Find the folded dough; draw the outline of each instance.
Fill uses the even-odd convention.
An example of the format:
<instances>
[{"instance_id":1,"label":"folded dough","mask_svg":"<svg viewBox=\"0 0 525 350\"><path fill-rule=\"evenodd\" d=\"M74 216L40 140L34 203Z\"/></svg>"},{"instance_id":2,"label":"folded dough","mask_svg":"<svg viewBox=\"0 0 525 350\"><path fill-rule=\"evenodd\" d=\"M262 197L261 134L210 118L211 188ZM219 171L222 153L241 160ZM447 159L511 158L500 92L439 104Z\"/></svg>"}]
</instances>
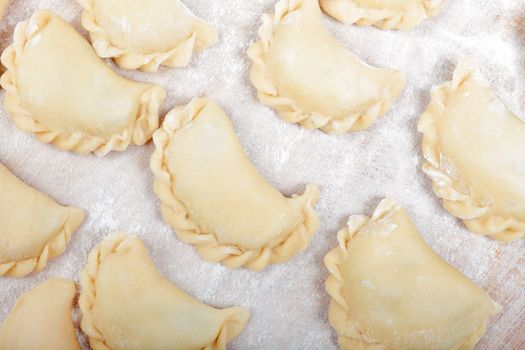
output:
<instances>
[{"instance_id":1,"label":"folded dough","mask_svg":"<svg viewBox=\"0 0 525 350\"><path fill-rule=\"evenodd\" d=\"M382 29L392 29L409 30L416 26L429 17L436 15L440 10L443 0L320 0L320 4L324 11L341 22L348 23L354 23L358 25L365 26L372 25Z\"/></svg>"},{"instance_id":2,"label":"folded dough","mask_svg":"<svg viewBox=\"0 0 525 350\"><path fill-rule=\"evenodd\" d=\"M217 30L201 19L197 17L178 0L77 0L84 8L82 23L83 27L90 32L91 40L94 48L101 57L113 57L120 67L128 69L139 69L150 72L157 71L160 65L172 67L182 67L189 64L193 53L214 45L218 40Z\"/></svg>"},{"instance_id":3,"label":"folded dough","mask_svg":"<svg viewBox=\"0 0 525 350\"><path fill-rule=\"evenodd\" d=\"M2 86L7 92L5 99L5 108L12 116L17 127L22 130L33 133L43 142L50 143L61 149L74 151L83 154L94 152L99 155L104 155L113 150L123 151L131 142L140 146L150 139L152 134L158 127L158 107L165 97L165 90L159 86L132 82L118 75L103 61L97 56L89 44L64 20L48 11L37 11L30 19L17 25L14 36L14 43L2 53L2 62L7 68L1 79Z\"/></svg>"},{"instance_id":4,"label":"folded dough","mask_svg":"<svg viewBox=\"0 0 525 350\"><path fill-rule=\"evenodd\" d=\"M203 258L209 261L220 262L231 268L244 266L258 271L269 264L284 262L305 249L320 224L313 208L318 198L318 186L308 185L304 195L287 198L262 178L245 154L229 119L222 109L214 103L204 98L195 98L189 105L176 108L167 115L161 128L153 136L156 149L151 159L151 167L155 175L154 190L161 201L164 220L173 227L181 240L194 245Z\"/></svg>"},{"instance_id":5,"label":"folded dough","mask_svg":"<svg viewBox=\"0 0 525 350\"><path fill-rule=\"evenodd\" d=\"M73 302L76 292L75 282L60 278L51 278L20 297L0 328L0 349L5 350L80 350L80 346L77 340L71 314Z\"/></svg>"},{"instance_id":6,"label":"folded dough","mask_svg":"<svg viewBox=\"0 0 525 350\"><path fill-rule=\"evenodd\" d=\"M260 40L251 46L247 52L253 62L250 78L257 90L261 102L277 110L283 119L289 122L298 123L308 128L320 128L329 133L340 133L350 130L361 130L372 124L377 117L387 112L406 84L405 78L400 72L390 69L380 69L369 66L340 44L335 39L324 27L321 20L322 15L317 0L281 0L275 5L275 14L263 16L263 23L259 30Z\"/></svg>"},{"instance_id":7,"label":"folded dough","mask_svg":"<svg viewBox=\"0 0 525 350\"><path fill-rule=\"evenodd\" d=\"M468 60L464 60L455 70L453 80L433 89L431 102L427 110L421 117L418 128L423 134L424 172L432 179L434 192L443 200L445 208L453 215L461 219L471 231L500 240L507 241L525 237L525 123L509 111L482 77L475 73L474 65Z\"/></svg>"},{"instance_id":8,"label":"folded dough","mask_svg":"<svg viewBox=\"0 0 525 350\"><path fill-rule=\"evenodd\" d=\"M487 294L440 257L425 243L407 214L391 200L385 199L380 204L371 218L359 215L350 217L347 227L338 233L339 246L326 255L325 264L330 272L326 285L327 292L332 298L329 311L329 320L338 333L341 348L349 350L362 349L387 350L409 349L414 350L463 350L472 349L485 332L489 318L501 309Z\"/></svg>"},{"instance_id":9,"label":"folded dough","mask_svg":"<svg viewBox=\"0 0 525 350\"><path fill-rule=\"evenodd\" d=\"M48 196L28 186L14 175L0 163L0 276L5 275L15 277L22 277L36 270L41 270L46 266L48 261L63 253L72 235L84 220L85 215L83 210L78 208L61 206Z\"/></svg>"},{"instance_id":10,"label":"folded dough","mask_svg":"<svg viewBox=\"0 0 525 350\"><path fill-rule=\"evenodd\" d=\"M88 335L90 345L93 350L128 350L199 349L214 350L225 349L226 343L237 337L243 330L250 316L247 309L240 307L224 309L216 309L202 303L183 292L163 277L157 270L148 255L146 248L139 238L121 233L114 233L93 249L89 255L87 265L82 273L81 280L82 289L79 301L79 305L83 314L81 324L82 330Z\"/></svg>"}]
</instances>

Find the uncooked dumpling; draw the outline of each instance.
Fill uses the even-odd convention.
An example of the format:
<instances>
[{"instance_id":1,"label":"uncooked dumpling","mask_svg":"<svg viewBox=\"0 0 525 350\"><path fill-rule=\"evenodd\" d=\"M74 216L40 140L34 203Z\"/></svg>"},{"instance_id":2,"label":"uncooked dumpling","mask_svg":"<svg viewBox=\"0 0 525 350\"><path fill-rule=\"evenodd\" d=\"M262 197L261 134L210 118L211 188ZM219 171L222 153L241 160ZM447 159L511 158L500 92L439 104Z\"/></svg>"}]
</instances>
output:
<instances>
[{"instance_id":1,"label":"uncooked dumpling","mask_svg":"<svg viewBox=\"0 0 525 350\"><path fill-rule=\"evenodd\" d=\"M5 350L81 350L77 340L71 314L76 288L75 284L71 281L59 278L51 278L20 297L0 328L0 349Z\"/></svg>"},{"instance_id":2,"label":"uncooked dumpling","mask_svg":"<svg viewBox=\"0 0 525 350\"><path fill-rule=\"evenodd\" d=\"M167 115L162 128L153 135L156 148L151 160L151 167L156 177L154 187L156 193L161 201L164 220L174 228L180 239L195 246L203 258L210 261L216 261L233 268L244 266L258 271L269 264L283 262L305 249L320 224L313 208L318 198L318 188L314 185L308 185L303 195L286 198L260 175L245 154L228 117L220 107L207 99L196 98L189 105L176 108Z\"/></svg>"},{"instance_id":3,"label":"uncooked dumpling","mask_svg":"<svg viewBox=\"0 0 525 350\"><path fill-rule=\"evenodd\" d=\"M156 71L160 65L175 67L182 67L188 65L194 52L200 51L216 43L218 39L217 31L209 24L197 17L178 0L77 0L85 8L82 19L82 26L90 32L91 40L94 48L101 57L113 57L119 66L128 69L141 69L145 71Z\"/></svg>"},{"instance_id":4,"label":"uncooked dumpling","mask_svg":"<svg viewBox=\"0 0 525 350\"><path fill-rule=\"evenodd\" d=\"M434 191L443 201L445 208L453 215L461 219L471 231L500 240L507 241L525 237L525 123L512 113L495 94L485 80L476 72L473 64L466 60L457 67L452 81L433 89L431 103L419 122L419 129L423 134L424 172L432 178Z\"/></svg>"},{"instance_id":5,"label":"uncooked dumpling","mask_svg":"<svg viewBox=\"0 0 525 350\"><path fill-rule=\"evenodd\" d=\"M10 2L10 0L0 0L0 19L2 19L8 6Z\"/></svg>"},{"instance_id":6,"label":"uncooked dumpling","mask_svg":"<svg viewBox=\"0 0 525 350\"><path fill-rule=\"evenodd\" d=\"M408 30L416 26L429 17L436 15L439 11L444 0L320 0L321 7L330 15L344 23L354 23L358 25L367 26L372 25L382 29L393 29Z\"/></svg>"},{"instance_id":7,"label":"uncooked dumpling","mask_svg":"<svg viewBox=\"0 0 525 350\"><path fill-rule=\"evenodd\" d=\"M380 204L371 218L359 215L350 217L347 227L338 233L339 246L326 255L325 263L331 274L326 282L327 292L332 298L329 310L329 320L338 333L341 349L348 350L364 349L391 350L409 349L414 350L465 350L472 349L485 332L490 317L496 314L501 308L486 293L435 253L423 240L406 212L391 200L385 199Z\"/></svg>"},{"instance_id":8,"label":"uncooked dumpling","mask_svg":"<svg viewBox=\"0 0 525 350\"><path fill-rule=\"evenodd\" d=\"M32 188L19 179L0 163L0 276L5 275L15 277L22 277L34 271L43 269L50 259L62 254L73 234L84 220L84 211L78 208L61 206L48 196Z\"/></svg>"},{"instance_id":9,"label":"uncooked dumpling","mask_svg":"<svg viewBox=\"0 0 525 350\"><path fill-rule=\"evenodd\" d=\"M280 0L275 7L275 13L263 16L263 23L259 31L260 40L248 48L248 55L253 61L250 78L257 90L261 102L277 110L283 119L289 122L298 123L308 128L319 128L330 133L340 133L350 130L361 130L372 124L377 117L386 113L402 91L406 83L404 76L398 71L390 69L380 69L369 66L340 44L335 39L324 27L321 20L322 15L317 0Z\"/></svg>"},{"instance_id":10,"label":"uncooked dumpling","mask_svg":"<svg viewBox=\"0 0 525 350\"><path fill-rule=\"evenodd\" d=\"M158 86L133 82L118 75L103 61L99 58L85 39L80 35L65 21L48 11L37 11L30 19L17 25L14 36L14 43L2 53L2 62L7 69L1 79L2 86L6 91L5 106L19 129L35 134L41 141L51 143L61 149L74 151L83 154L94 152L99 155L104 155L113 150L123 151L130 143L141 145L148 141L153 133L158 127L158 117L159 106L165 97L165 90Z\"/></svg>"},{"instance_id":11,"label":"uncooked dumpling","mask_svg":"<svg viewBox=\"0 0 525 350\"><path fill-rule=\"evenodd\" d=\"M196 350L200 349L213 350L225 349L226 343L238 336L244 328L249 318L249 311L240 307L224 309L216 309L202 303L183 292L163 277L157 270L148 255L146 248L139 238L121 233L116 233L111 235L91 251L81 277L82 289L79 304L83 314L81 324L82 329L89 338L90 347L94 350L162 350L181 349Z\"/></svg>"}]
</instances>

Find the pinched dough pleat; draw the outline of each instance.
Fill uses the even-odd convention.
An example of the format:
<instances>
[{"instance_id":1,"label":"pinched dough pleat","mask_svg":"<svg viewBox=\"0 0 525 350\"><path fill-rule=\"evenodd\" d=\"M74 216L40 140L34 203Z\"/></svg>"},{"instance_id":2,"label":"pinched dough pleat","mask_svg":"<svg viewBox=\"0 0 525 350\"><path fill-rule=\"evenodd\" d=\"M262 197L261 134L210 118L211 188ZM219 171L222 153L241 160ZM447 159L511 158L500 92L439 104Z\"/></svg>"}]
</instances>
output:
<instances>
[{"instance_id":1,"label":"pinched dough pleat","mask_svg":"<svg viewBox=\"0 0 525 350\"><path fill-rule=\"evenodd\" d=\"M19 179L0 163L0 276L22 277L32 272L41 270L47 265L48 261L63 253L73 234L84 220L85 215L82 209L71 207L63 207L46 195L32 188Z\"/></svg>"},{"instance_id":2,"label":"pinched dough pleat","mask_svg":"<svg viewBox=\"0 0 525 350\"><path fill-rule=\"evenodd\" d=\"M243 330L250 316L247 309L240 307L234 307L226 309L216 309L200 302L180 290L160 274L149 257L146 248L139 238L121 233L114 233L93 249L89 255L87 265L82 272L81 281L82 288L79 303L82 314L81 328L89 338L90 347L94 350L156 350L189 349L221 350L226 348L226 343L237 337Z\"/></svg>"},{"instance_id":3,"label":"pinched dough pleat","mask_svg":"<svg viewBox=\"0 0 525 350\"><path fill-rule=\"evenodd\" d=\"M50 143L61 149L74 151L83 154L94 152L99 155L104 155L113 150L124 151L130 143L141 145L148 141L153 133L158 127L158 117L159 106L165 97L165 90L158 86L133 82L118 75L103 61L97 56L87 41L66 22L59 17L47 11L37 11L30 19L17 25L14 36L14 43L2 53L2 62L7 68L1 79L2 87L6 90L5 107L19 129L33 133L43 142Z\"/></svg>"},{"instance_id":4,"label":"pinched dough pleat","mask_svg":"<svg viewBox=\"0 0 525 350\"><path fill-rule=\"evenodd\" d=\"M246 51L253 62L250 78L256 89L261 102L277 110L282 118L289 122L298 123L308 128L319 128L330 133L340 133L351 130L361 130L371 125L377 117L386 113L402 91L406 83L405 78L400 72L390 69L380 69L369 66L340 44L335 39L324 27L321 20L322 15L317 0L280 0L276 5L274 14L263 15L263 23L258 32L260 39Z\"/></svg>"},{"instance_id":5,"label":"pinched dough pleat","mask_svg":"<svg viewBox=\"0 0 525 350\"><path fill-rule=\"evenodd\" d=\"M0 349L5 350L80 350L80 346L77 340L71 314L76 288L74 282L59 278L51 278L20 297L0 328Z\"/></svg>"},{"instance_id":6,"label":"pinched dough pleat","mask_svg":"<svg viewBox=\"0 0 525 350\"><path fill-rule=\"evenodd\" d=\"M339 246L325 256L325 265L331 273L326 282L326 290L332 299L329 310L329 320L337 332L341 348L345 350L398 350L402 349L419 350L465 350L472 349L485 332L490 317L499 312L500 308L486 293L435 253L424 241L404 210L391 200L385 199L380 203L372 217L358 215L350 217L347 227L337 234Z\"/></svg>"},{"instance_id":7,"label":"pinched dough pleat","mask_svg":"<svg viewBox=\"0 0 525 350\"><path fill-rule=\"evenodd\" d=\"M164 220L173 227L181 240L194 245L204 259L220 263L233 268L244 266L258 271L269 264L284 262L306 248L319 225L317 216L313 208L318 198L318 186L308 185L304 195L287 198L262 178L245 154L228 117L220 107L207 99L196 98L187 105L176 108L166 116L163 126L153 135L156 149L151 159L151 168L155 175L154 190L161 201Z\"/></svg>"},{"instance_id":8,"label":"pinched dough pleat","mask_svg":"<svg viewBox=\"0 0 525 350\"><path fill-rule=\"evenodd\" d=\"M160 65L172 67L181 67L189 65L193 52L201 51L219 41L216 29L201 19L197 17L178 0L77 0L84 8L82 19L82 26L90 32L91 41L96 51L101 57L114 58L120 67L128 69L140 69L146 71L157 71Z\"/></svg>"},{"instance_id":9,"label":"pinched dough pleat","mask_svg":"<svg viewBox=\"0 0 525 350\"><path fill-rule=\"evenodd\" d=\"M432 179L434 192L442 199L445 207L451 214L461 219L470 230L481 235L487 235L495 239L507 241L525 237L525 123L512 113L495 94L485 80L478 74L470 60L463 60L455 70L453 80L433 89L431 102L419 121L418 130L423 133L424 172Z\"/></svg>"},{"instance_id":10,"label":"pinched dough pleat","mask_svg":"<svg viewBox=\"0 0 525 350\"><path fill-rule=\"evenodd\" d=\"M321 6L325 12L342 22L366 26L372 25L382 29L392 29L409 30L416 26L429 17L436 15L439 11L444 0L320 0Z\"/></svg>"}]
</instances>

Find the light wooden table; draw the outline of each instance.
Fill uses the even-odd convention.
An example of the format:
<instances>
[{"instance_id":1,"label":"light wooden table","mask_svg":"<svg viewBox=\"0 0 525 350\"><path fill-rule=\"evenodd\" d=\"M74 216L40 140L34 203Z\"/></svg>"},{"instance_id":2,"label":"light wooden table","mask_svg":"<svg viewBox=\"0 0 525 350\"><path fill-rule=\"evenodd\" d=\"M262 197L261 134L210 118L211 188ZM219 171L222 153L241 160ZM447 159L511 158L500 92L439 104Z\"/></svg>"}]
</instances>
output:
<instances>
[{"instance_id":1,"label":"light wooden table","mask_svg":"<svg viewBox=\"0 0 525 350\"><path fill-rule=\"evenodd\" d=\"M505 309L491 324L487 334L478 346L480 350L525 350L525 241L504 245L473 235L445 211L431 191L429 183L420 170L421 156L415 122L428 103L430 86L451 78L454 65L465 54L473 55L500 96L518 115L525 116L525 2L513 0L449 0L440 15L409 32L389 32L340 24L326 17L326 25L342 43L371 64L400 69L407 75L409 83L404 93L391 112L365 132L333 136L287 124L258 102L247 77L249 64L244 51L255 38L261 15L272 8L273 0L232 0L228 1L186 0L186 4L198 15L208 20L220 30L221 43L197 57L187 69L162 69L159 73L123 72L127 77L162 84L171 94L163 107L165 111L198 95L206 95L220 103L231 117L241 140L251 159L266 178L287 194L298 193L308 181L321 185L321 196L318 208L322 225L308 249L287 264L271 267L259 273L229 269L202 261L191 247L180 242L160 217L158 203L152 191L152 176L148 166L152 145L130 148L127 152L100 158L92 156L83 157L59 151L16 129L5 111L0 108L0 161L30 184L52 196L62 203L86 208L88 219L74 237L65 254L52 262L46 270L23 279L0 278L0 321L4 318L19 295L51 276L57 275L77 280L89 250L110 231L123 230L140 235L145 241L161 272L181 288L207 303L217 306L243 305L250 308L253 316L247 328L232 345L231 349L337 349L336 339L326 317L329 300L323 285L327 272L322 263L323 256L336 244L335 235L351 214L369 214L382 197L390 196L407 208L426 240L438 253L488 291ZM79 27L80 7L72 0L15 0L0 25L1 47L9 43L16 23L29 17L36 8L49 8Z\"/></svg>"}]
</instances>

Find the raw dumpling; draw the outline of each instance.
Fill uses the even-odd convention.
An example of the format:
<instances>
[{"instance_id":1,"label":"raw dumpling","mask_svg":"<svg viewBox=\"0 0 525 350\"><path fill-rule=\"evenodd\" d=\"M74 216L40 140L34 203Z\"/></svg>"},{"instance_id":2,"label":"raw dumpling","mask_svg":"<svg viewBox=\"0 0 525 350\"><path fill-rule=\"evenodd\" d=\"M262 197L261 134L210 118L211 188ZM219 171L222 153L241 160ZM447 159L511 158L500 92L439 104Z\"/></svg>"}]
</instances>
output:
<instances>
[{"instance_id":1,"label":"raw dumpling","mask_svg":"<svg viewBox=\"0 0 525 350\"><path fill-rule=\"evenodd\" d=\"M482 77L475 73L474 65L465 59L457 68L451 81L432 90L432 101L420 120L418 128L423 134L424 172L432 178L434 191L443 201L445 208L453 215L461 219L471 231L500 240L507 241L514 240L525 236L525 123L509 111Z\"/></svg>"},{"instance_id":2,"label":"raw dumpling","mask_svg":"<svg viewBox=\"0 0 525 350\"><path fill-rule=\"evenodd\" d=\"M380 69L369 66L340 44L335 39L324 27L321 20L322 15L317 0L281 0L275 5L275 14L263 16L263 23L259 31L260 40L248 48L248 55L253 62L250 78L257 90L261 102L277 110L283 119L289 122L298 123L308 128L319 128L330 133L340 133L350 130L361 130L372 124L377 117L387 112L406 85L405 77L399 72L391 69Z\"/></svg>"},{"instance_id":3,"label":"raw dumpling","mask_svg":"<svg viewBox=\"0 0 525 350\"><path fill-rule=\"evenodd\" d=\"M215 44L218 39L217 31L209 24L197 17L178 0L77 0L85 8L82 19L82 26L89 31L93 46L101 57L113 57L119 66L128 69L141 69L145 71L156 71L160 65L175 67L182 67L188 65L194 51L200 51Z\"/></svg>"},{"instance_id":4,"label":"raw dumpling","mask_svg":"<svg viewBox=\"0 0 525 350\"><path fill-rule=\"evenodd\" d=\"M329 320L338 333L341 349L348 350L362 349L393 350L405 349L416 350L435 350L472 349L485 332L489 318L499 312L500 308L486 293L435 253L424 241L404 210L391 200L385 199L380 204L371 218L359 215L350 217L347 227L338 233L339 246L326 255L325 264L330 272L325 286L332 299L329 310Z\"/></svg>"},{"instance_id":5,"label":"raw dumpling","mask_svg":"<svg viewBox=\"0 0 525 350\"><path fill-rule=\"evenodd\" d=\"M195 246L203 258L210 261L216 261L233 268L244 266L258 271L269 264L283 262L305 249L320 224L313 208L318 198L318 188L314 185L308 185L303 195L286 198L261 177L244 152L228 117L220 107L207 99L195 98L189 105L176 108L167 115L162 128L153 135L156 148L151 160L151 167L156 177L154 187L156 193L161 201L164 220L174 228L180 239Z\"/></svg>"},{"instance_id":6,"label":"raw dumpling","mask_svg":"<svg viewBox=\"0 0 525 350\"><path fill-rule=\"evenodd\" d=\"M202 303L183 292L163 277L157 270L148 255L146 248L139 238L121 233L116 233L111 235L91 251L87 264L81 276L82 291L78 303L83 314L81 324L82 329L89 338L90 347L94 350L140 350L197 349L216 350L225 349L226 343L237 337L243 330L250 316L248 310L238 307L223 309L216 309Z\"/></svg>"},{"instance_id":7,"label":"raw dumpling","mask_svg":"<svg viewBox=\"0 0 525 350\"><path fill-rule=\"evenodd\" d=\"M439 11L444 0L320 0L321 6L325 12L342 22L347 23L354 23L358 25L367 26L372 25L382 29L393 29L408 30L416 26L429 17L436 15Z\"/></svg>"},{"instance_id":8,"label":"raw dumpling","mask_svg":"<svg viewBox=\"0 0 525 350\"><path fill-rule=\"evenodd\" d=\"M165 90L158 86L133 82L118 75L110 69L108 65L97 56L87 41L80 35L65 21L48 11L37 11L30 19L17 25L14 36L14 43L2 53L2 63L8 68L1 79L2 86L7 92L5 99L5 108L12 116L15 123L19 129L33 133L43 142L50 143L61 149L74 151L83 154L94 152L99 155L104 155L113 150L123 151L130 143L141 145L148 141L153 133L158 127L158 117L159 106L165 97Z\"/></svg>"},{"instance_id":9,"label":"raw dumpling","mask_svg":"<svg viewBox=\"0 0 525 350\"><path fill-rule=\"evenodd\" d=\"M3 17L8 6L10 2L10 0L0 0L0 19L3 18Z\"/></svg>"},{"instance_id":10,"label":"raw dumpling","mask_svg":"<svg viewBox=\"0 0 525 350\"><path fill-rule=\"evenodd\" d=\"M71 281L59 278L51 278L19 298L11 312L4 321L0 329L0 349L5 350L80 350L80 346L77 340L71 314L76 288L75 284Z\"/></svg>"},{"instance_id":11,"label":"raw dumpling","mask_svg":"<svg viewBox=\"0 0 525 350\"><path fill-rule=\"evenodd\" d=\"M5 275L15 277L22 277L36 270L42 270L49 260L63 253L72 235L84 220L85 215L83 210L78 208L61 206L48 196L28 186L14 175L0 163L0 276Z\"/></svg>"}]
</instances>

